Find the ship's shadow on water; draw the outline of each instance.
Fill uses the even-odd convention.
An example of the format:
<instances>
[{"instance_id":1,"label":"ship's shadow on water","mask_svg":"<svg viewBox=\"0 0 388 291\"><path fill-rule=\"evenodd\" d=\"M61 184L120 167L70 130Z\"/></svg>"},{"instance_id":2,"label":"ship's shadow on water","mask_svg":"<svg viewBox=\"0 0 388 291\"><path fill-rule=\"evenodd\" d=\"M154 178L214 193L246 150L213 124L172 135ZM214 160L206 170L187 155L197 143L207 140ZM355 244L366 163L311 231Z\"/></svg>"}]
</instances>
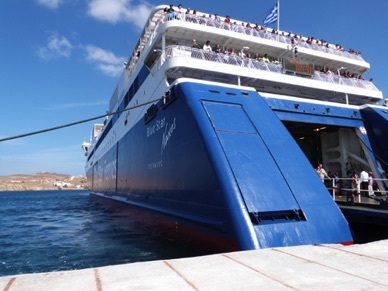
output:
<instances>
[{"instance_id":1,"label":"ship's shadow on water","mask_svg":"<svg viewBox=\"0 0 388 291\"><path fill-rule=\"evenodd\" d=\"M0 192L0 218L2 222L0 234L0 276L30 273L71 270L146 261L187 257L206 254L202 252L162 238L140 228L129 221L127 217L94 202L90 199L87 191L36 191L32 192Z\"/></svg>"}]
</instances>

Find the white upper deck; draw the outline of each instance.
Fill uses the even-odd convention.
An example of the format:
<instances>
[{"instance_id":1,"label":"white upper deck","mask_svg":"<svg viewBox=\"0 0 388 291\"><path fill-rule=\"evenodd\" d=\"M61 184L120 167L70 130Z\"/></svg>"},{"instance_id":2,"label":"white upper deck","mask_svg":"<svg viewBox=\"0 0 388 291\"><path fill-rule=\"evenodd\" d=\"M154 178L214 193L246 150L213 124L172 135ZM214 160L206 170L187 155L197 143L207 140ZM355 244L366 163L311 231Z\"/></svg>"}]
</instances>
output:
<instances>
[{"instance_id":1,"label":"white upper deck","mask_svg":"<svg viewBox=\"0 0 388 291\"><path fill-rule=\"evenodd\" d=\"M377 89L371 81L364 80L362 76L371 66L355 51L344 51L340 46L297 35L265 28L242 21L231 19L230 23L226 23L224 17L217 17L201 12L186 14L186 8L169 19L164 10L168 5L162 5L154 8L127 64L126 69L111 101L118 101L122 96L129 79L134 79L144 63L155 76L158 70L163 70L169 84L181 77L186 77L246 86L250 86L261 92L267 92L281 95L288 95L312 99L358 105L377 102L383 98L382 92ZM209 40L214 51L203 51L203 45ZM191 45L194 38L201 47L195 48ZM215 52L214 47L217 43L221 48L221 52Z\"/></svg>"}]
</instances>

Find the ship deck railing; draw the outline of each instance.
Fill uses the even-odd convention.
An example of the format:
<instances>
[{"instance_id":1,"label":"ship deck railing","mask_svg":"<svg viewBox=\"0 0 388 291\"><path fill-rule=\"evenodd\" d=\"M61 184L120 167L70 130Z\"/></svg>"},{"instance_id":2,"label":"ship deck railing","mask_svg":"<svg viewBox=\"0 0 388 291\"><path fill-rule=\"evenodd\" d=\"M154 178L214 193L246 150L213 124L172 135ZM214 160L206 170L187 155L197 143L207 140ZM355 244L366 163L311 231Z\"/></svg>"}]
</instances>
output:
<instances>
[{"instance_id":1,"label":"ship deck railing","mask_svg":"<svg viewBox=\"0 0 388 291\"><path fill-rule=\"evenodd\" d=\"M361 189L361 180L358 178L356 181L352 178L343 178L333 177L331 178L325 178L324 183L329 192L332 196L334 201L339 196L348 196L357 197L360 199L361 196L372 197L380 197L387 198L388 191L384 190L384 185L388 185L388 179L382 178L373 178L373 180L368 182L368 189Z\"/></svg>"},{"instance_id":2,"label":"ship deck railing","mask_svg":"<svg viewBox=\"0 0 388 291\"><path fill-rule=\"evenodd\" d=\"M163 22L174 21L184 21L216 28L231 31L238 33L252 36L288 44L291 45L293 38L289 35L285 35L277 33L274 33L265 29L266 28L260 30L250 27L245 27L240 24L227 23L222 19L216 20L212 18L201 16L194 15L190 14L183 14L179 13L174 19L168 20L166 16L162 16L160 20ZM315 43L308 43L306 38L304 37L300 40L294 40L298 46L316 51L323 52L331 54L345 57L361 61L364 61L361 54L340 50L332 45L327 46L323 45L319 45Z\"/></svg>"},{"instance_id":3,"label":"ship deck railing","mask_svg":"<svg viewBox=\"0 0 388 291\"><path fill-rule=\"evenodd\" d=\"M266 62L266 61L249 58L244 58L237 55L230 55L222 53L218 53L211 51L205 51L201 49L193 48L179 45L167 47L161 54L157 65L153 70L158 70L167 59L177 57L184 57L197 59L206 61L232 65L252 69L271 72L281 74L289 73L284 70L282 64L279 62ZM313 76L309 75L296 74L295 77L307 78L330 83L344 85L378 91L378 90L372 82L366 80L355 78L348 78L333 74L327 74L319 71L315 71Z\"/></svg>"}]
</instances>

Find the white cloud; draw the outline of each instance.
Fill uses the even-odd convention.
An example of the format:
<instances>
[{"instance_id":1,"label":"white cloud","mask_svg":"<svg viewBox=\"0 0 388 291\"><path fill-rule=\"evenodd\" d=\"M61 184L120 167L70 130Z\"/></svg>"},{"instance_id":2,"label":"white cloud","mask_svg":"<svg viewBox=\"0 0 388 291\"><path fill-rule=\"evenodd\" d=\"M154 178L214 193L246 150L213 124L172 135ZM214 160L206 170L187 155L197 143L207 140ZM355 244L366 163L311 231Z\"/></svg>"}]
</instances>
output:
<instances>
[{"instance_id":1,"label":"white cloud","mask_svg":"<svg viewBox=\"0 0 388 291\"><path fill-rule=\"evenodd\" d=\"M38 52L39 57L45 60L47 60L55 58L68 58L71 54L73 47L69 40L63 36L59 36L56 34L52 34L48 39L47 45L43 47L39 47Z\"/></svg>"},{"instance_id":2,"label":"white cloud","mask_svg":"<svg viewBox=\"0 0 388 291\"><path fill-rule=\"evenodd\" d=\"M93 17L97 19L114 23L122 21L126 22L130 22L134 24L139 28L143 27L150 13L151 9L151 5L146 2L136 5L132 4L132 0L90 0L88 7L88 14Z\"/></svg>"},{"instance_id":3,"label":"white cloud","mask_svg":"<svg viewBox=\"0 0 388 291\"><path fill-rule=\"evenodd\" d=\"M92 45L84 46L86 53L86 59L90 62L95 64L97 68L107 75L114 77L120 75L123 70L123 64L126 58L116 56L111 52Z\"/></svg>"},{"instance_id":4,"label":"white cloud","mask_svg":"<svg viewBox=\"0 0 388 291\"><path fill-rule=\"evenodd\" d=\"M123 63L127 60L123 57L114 56L116 55L111 52L95 46L91 45L76 47L74 47L66 37L53 34L49 38L46 46L38 48L38 55L41 59L48 60L62 58L69 58L73 49L76 48L85 50L86 54L86 60L94 65L101 71L106 75L110 76L115 77L119 76L123 70Z\"/></svg>"},{"instance_id":5,"label":"white cloud","mask_svg":"<svg viewBox=\"0 0 388 291\"><path fill-rule=\"evenodd\" d=\"M96 67L98 67L98 69L105 73L107 75L113 77L119 76L123 70L123 65L104 64L103 64L100 64Z\"/></svg>"},{"instance_id":6,"label":"white cloud","mask_svg":"<svg viewBox=\"0 0 388 291\"><path fill-rule=\"evenodd\" d=\"M51 9L57 9L61 3L63 1L61 0L37 0L38 3Z\"/></svg>"}]
</instances>

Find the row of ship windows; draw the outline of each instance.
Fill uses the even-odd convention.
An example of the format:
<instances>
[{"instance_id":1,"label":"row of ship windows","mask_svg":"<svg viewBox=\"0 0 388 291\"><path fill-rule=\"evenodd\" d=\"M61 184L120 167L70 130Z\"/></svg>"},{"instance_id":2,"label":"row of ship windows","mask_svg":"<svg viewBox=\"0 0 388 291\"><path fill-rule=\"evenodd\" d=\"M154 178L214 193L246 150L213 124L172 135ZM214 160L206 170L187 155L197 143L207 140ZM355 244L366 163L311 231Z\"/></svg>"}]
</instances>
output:
<instances>
[{"instance_id":1,"label":"row of ship windows","mask_svg":"<svg viewBox=\"0 0 388 291\"><path fill-rule=\"evenodd\" d=\"M102 133L99 137L97 142L96 145L93 150L88 156L88 161L91 159L94 154L95 150L97 150L100 145L110 131L113 126L119 118L122 112L127 106L142 84L146 79L150 73L149 69L145 66L143 66L143 67L136 78L135 79L126 93L119 106L118 105L118 110L119 112L113 115L112 116L108 123L104 128Z\"/></svg>"}]
</instances>

